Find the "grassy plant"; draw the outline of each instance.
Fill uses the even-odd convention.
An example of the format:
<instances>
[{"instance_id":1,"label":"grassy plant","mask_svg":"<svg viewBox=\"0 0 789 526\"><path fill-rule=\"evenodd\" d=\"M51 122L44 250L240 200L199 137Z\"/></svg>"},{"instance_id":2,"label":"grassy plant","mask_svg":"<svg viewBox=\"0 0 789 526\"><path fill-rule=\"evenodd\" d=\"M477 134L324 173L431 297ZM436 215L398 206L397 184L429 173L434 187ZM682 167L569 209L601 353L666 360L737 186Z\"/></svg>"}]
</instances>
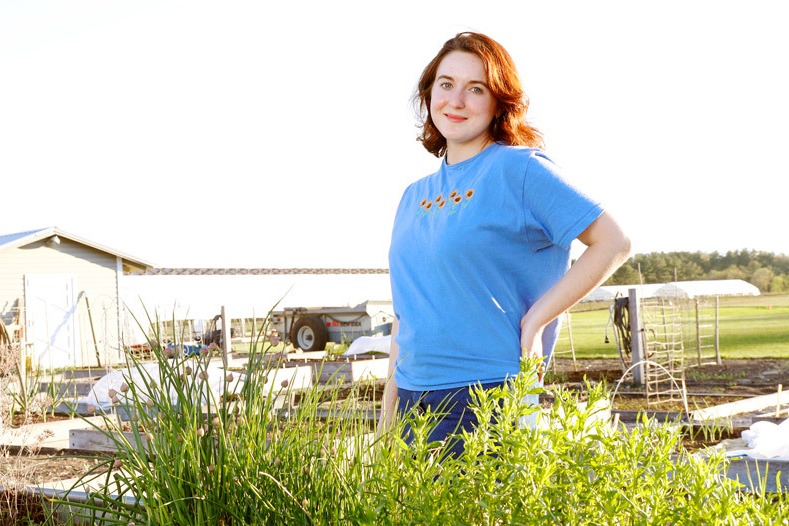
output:
<instances>
[{"instance_id":1,"label":"grassy plant","mask_svg":"<svg viewBox=\"0 0 789 526\"><path fill-rule=\"evenodd\" d=\"M16 526L28 524L44 524L47 519L46 515L42 509L40 497L25 492L21 492L14 488L8 489L0 489L0 526Z\"/></svg>"},{"instance_id":2,"label":"grassy plant","mask_svg":"<svg viewBox=\"0 0 789 526\"><path fill-rule=\"evenodd\" d=\"M731 436L734 427L731 418L717 418L701 422L696 425L692 425L688 427L687 433L690 439L696 441L700 441L705 444L717 443L724 438Z\"/></svg>"},{"instance_id":3,"label":"grassy plant","mask_svg":"<svg viewBox=\"0 0 789 526\"><path fill-rule=\"evenodd\" d=\"M0 428L10 423L13 416L13 412L12 405L13 401L10 390L10 386L15 380L13 373L19 361L19 351L17 346L7 343L3 340L0 344ZM0 335L4 334L5 328L0 331Z\"/></svg>"},{"instance_id":4,"label":"grassy plant","mask_svg":"<svg viewBox=\"0 0 789 526\"><path fill-rule=\"evenodd\" d=\"M144 375L142 382L128 383L125 391L112 393L116 407L133 416L130 438L120 433L121 424L109 415L101 428L118 449L106 473L86 475L76 486L98 485L104 488L80 508L81 517L91 519L101 516L106 523L201 524L230 524L313 523L316 516L327 522L343 513L334 498L350 461L365 435L365 422L351 410L343 410L344 402L328 397L325 390L311 389L298 393L293 373L258 352L259 342L252 343L243 373L222 372L225 390L219 396L210 389L209 356L189 357L157 344L158 337L150 342L159 373ZM318 409L328 403L340 417L327 422ZM299 407L279 406L280 401L298 397Z\"/></svg>"},{"instance_id":5,"label":"grassy plant","mask_svg":"<svg viewBox=\"0 0 789 526\"><path fill-rule=\"evenodd\" d=\"M776 522L789 521L789 502L784 495L747 494L723 475L727 460L721 456L695 457L682 449L680 426L666 426L644 418L635 429L612 428L606 413L610 396L602 385L588 386L587 403L581 405L573 392L558 390L553 408L540 416L538 429L519 426L518 421L538 410L521 402L525 396L539 393L530 380L536 372L535 362L524 362L523 373L501 388L486 391L474 389L473 406L481 425L462 436L467 452L457 458L446 456L445 444L428 441L435 413L405 414L390 431L374 439L352 396L340 399L339 391L316 386L300 388L290 375L283 379L286 364L266 359L252 347L238 393L212 394L206 374L211 373L208 356L188 357L170 352L151 342L159 369L114 395L117 405L133 416L130 439L116 432L120 428L109 415L105 426L118 451L101 472L90 473L77 484L100 483L91 500L79 507L81 516L108 524L201 524L231 525L284 524L453 524L462 525L541 524L710 524L714 525L762 523L764 516ZM401 438L407 423L415 438L408 446ZM225 388L239 379L225 372Z\"/></svg>"},{"instance_id":6,"label":"grassy plant","mask_svg":"<svg viewBox=\"0 0 789 526\"><path fill-rule=\"evenodd\" d=\"M10 526L30 524L49 524L43 503L44 498L28 488L40 482L40 473L36 465L32 463L31 458L38 454L40 449L40 441L50 436L50 432L44 431L40 436L32 436L32 442L22 447L15 447L0 445L0 526Z\"/></svg>"},{"instance_id":7,"label":"grassy plant","mask_svg":"<svg viewBox=\"0 0 789 526\"><path fill-rule=\"evenodd\" d=\"M48 394L42 393L42 372L40 368L24 373L18 365L14 369L16 383L9 386L8 393L10 397L9 411L12 418L15 413L21 414L24 420L28 421L32 415L41 415L46 422L47 408L52 406L53 400Z\"/></svg>"}]
</instances>

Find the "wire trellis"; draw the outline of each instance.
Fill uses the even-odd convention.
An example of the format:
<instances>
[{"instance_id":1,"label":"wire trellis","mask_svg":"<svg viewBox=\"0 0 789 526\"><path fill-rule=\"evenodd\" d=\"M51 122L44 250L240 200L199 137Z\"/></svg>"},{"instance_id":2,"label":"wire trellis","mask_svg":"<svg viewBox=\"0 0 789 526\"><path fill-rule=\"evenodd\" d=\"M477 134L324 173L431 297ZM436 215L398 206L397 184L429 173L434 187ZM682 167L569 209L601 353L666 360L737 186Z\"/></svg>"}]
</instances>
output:
<instances>
[{"instance_id":1,"label":"wire trellis","mask_svg":"<svg viewBox=\"0 0 789 526\"><path fill-rule=\"evenodd\" d=\"M647 298L641 300L642 336L643 351L647 359L644 365L644 380L646 388L647 405L685 400L687 395L685 387L685 353L683 335L682 309L680 303L672 299L660 298Z\"/></svg>"}]
</instances>

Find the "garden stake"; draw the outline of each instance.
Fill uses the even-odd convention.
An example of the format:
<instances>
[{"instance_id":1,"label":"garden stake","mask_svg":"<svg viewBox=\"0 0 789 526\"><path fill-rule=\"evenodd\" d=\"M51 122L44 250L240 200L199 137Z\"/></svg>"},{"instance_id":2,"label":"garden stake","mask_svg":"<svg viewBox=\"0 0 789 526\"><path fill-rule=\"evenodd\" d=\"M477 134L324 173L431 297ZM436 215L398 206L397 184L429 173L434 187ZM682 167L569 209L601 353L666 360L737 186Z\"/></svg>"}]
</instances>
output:
<instances>
[{"instance_id":1,"label":"garden stake","mask_svg":"<svg viewBox=\"0 0 789 526\"><path fill-rule=\"evenodd\" d=\"M87 295L85 295L85 299L88 316L90 328L91 329L97 362L98 367L102 367L101 361L100 354L97 342L96 337L92 315L89 302Z\"/></svg>"}]
</instances>

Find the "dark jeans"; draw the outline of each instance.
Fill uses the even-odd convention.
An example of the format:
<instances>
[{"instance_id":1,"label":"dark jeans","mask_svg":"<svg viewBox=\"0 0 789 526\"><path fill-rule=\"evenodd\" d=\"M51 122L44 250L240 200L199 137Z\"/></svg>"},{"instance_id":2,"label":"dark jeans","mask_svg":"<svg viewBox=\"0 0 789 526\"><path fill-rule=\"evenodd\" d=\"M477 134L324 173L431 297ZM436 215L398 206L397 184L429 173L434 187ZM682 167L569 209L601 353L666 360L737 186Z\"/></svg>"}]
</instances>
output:
<instances>
[{"instance_id":1,"label":"dark jeans","mask_svg":"<svg viewBox=\"0 0 789 526\"><path fill-rule=\"evenodd\" d=\"M417 411L423 412L429 409L437 414L437 421L429 436L427 441L444 441L449 439L447 450L450 454L457 456L464 451L464 442L458 437L449 437L453 434L465 430L470 432L477 424L477 417L470 409L471 391L469 386L455 388L427 391L415 391L398 388L398 409L403 415L415 406ZM413 438L410 427L406 425L403 438L409 444ZM500 386L503 382L482 384L482 389L490 389Z\"/></svg>"}]
</instances>

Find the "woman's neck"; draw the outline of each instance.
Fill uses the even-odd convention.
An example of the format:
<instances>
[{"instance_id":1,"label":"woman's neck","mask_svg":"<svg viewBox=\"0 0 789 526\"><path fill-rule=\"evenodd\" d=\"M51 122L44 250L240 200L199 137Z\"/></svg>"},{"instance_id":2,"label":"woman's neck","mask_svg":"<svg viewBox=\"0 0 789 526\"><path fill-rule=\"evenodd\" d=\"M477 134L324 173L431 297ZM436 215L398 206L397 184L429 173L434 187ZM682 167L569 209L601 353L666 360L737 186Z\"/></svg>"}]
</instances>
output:
<instances>
[{"instance_id":1,"label":"woman's neck","mask_svg":"<svg viewBox=\"0 0 789 526\"><path fill-rule=\"evenodd\" d=\"M494 142L490 138L486 137L483 140L475 143L455 144L448 143L445 157L447 166L459 163L469 159L477 155Z\"/></svg>"}]
</instances>

